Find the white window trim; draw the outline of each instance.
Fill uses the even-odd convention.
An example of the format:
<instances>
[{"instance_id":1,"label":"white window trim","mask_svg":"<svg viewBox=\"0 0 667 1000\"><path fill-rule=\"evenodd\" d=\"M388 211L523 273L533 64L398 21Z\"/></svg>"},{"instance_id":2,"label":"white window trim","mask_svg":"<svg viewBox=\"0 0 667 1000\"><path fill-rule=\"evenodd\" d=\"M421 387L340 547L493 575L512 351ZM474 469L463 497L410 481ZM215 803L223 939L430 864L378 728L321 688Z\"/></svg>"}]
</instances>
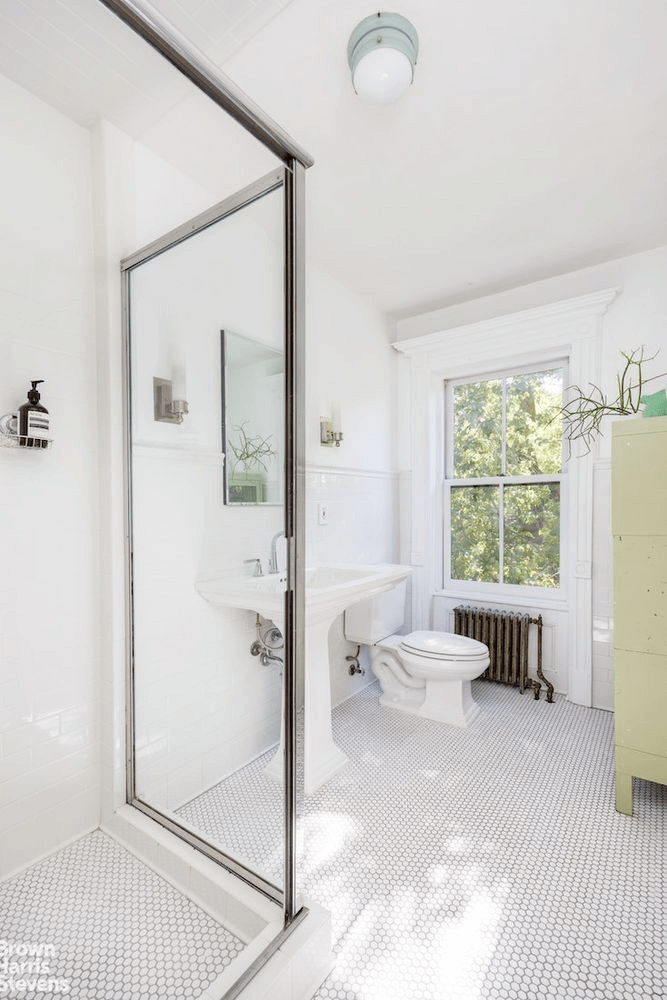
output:
<instances>
[{"instance_id":1,"label":"white window trim","mask_svg":"<svg viewBox=\"0 0 667 1000\"><path fill-rule=\"evenodd\" d=\"M409 439L402 445L402 453L408 455L409 473L404 473L401 516L401 558L416 567L412 588L412 628L429 627L433 594L441 591L443 538L444 412L443 380L472 376L487 369L507 369L513 364L532 365L567 357L569 385L599 381L602 318L619 289L607 289L591 294L394 343L394 348L407 360L401 376L405 397L401 422ZM592 551L593 453L570 460L567 511L562 511L570 527L567 543L569 634L568 663L568 699L583 705L592 705Z\"/></svg>"}]
</instances>

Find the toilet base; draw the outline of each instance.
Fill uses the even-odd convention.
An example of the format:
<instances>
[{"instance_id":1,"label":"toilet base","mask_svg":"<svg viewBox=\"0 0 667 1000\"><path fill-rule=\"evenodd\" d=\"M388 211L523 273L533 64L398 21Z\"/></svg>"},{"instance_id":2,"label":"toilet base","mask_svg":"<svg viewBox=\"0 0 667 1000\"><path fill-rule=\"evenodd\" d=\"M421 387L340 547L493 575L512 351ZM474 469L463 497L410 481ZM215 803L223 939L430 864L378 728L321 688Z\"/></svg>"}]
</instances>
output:
<instances>
[{"instance_id":1,"label":"toilet base","mask_svg":"<svg viewBox=\"0 0 667 1000\"><path fill-rule=\"evenodd\" d=\"M480 710L472 695L470 680L427 680L423 686L418 688L409 688L399 692L385 691L378 700L381 706L395 709L411 714L462 728L468 727L475 718Z\"/></svg>"}]
</instances>

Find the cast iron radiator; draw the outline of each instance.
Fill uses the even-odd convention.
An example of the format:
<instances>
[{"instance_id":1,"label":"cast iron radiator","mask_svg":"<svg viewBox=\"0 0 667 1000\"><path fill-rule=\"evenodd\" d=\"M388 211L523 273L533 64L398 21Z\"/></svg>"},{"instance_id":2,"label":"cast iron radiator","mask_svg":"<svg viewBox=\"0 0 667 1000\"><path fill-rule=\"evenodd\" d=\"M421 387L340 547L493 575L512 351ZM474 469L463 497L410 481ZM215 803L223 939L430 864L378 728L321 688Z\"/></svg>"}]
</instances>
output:
<instances>
[{"instance_id":1,"label":"cast iron radiator","mask_svg":"<svg viewBox=\"0 0 667 1000\"><path fill-rule=\"evenodd\" d=\"M501 611L462 605L454 609L454 632L480 641L489 647L490 665L480 678L519 687L521 694L525 688L533 688L535 700L539 699L542 681L546 686L546 701L553 702L554 687L544 676L542 670L542 615L533 618L526 612ZM536 671L540 681L528 677L528 659L529 629L531 625L537 626L537 660Z\"/></svg>"}]
</instances>

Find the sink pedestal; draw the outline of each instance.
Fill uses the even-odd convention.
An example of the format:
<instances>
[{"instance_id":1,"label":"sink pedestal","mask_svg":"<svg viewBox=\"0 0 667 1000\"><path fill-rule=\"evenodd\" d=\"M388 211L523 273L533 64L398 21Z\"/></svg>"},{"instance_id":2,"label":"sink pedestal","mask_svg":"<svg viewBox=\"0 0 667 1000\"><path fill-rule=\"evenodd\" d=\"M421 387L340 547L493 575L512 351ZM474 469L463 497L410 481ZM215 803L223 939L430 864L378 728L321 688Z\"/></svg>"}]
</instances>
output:
<instances>
[{"instance_id":1,"label":"sink pedestal","mask_svg":"<svg viewBox=\"0 0 667 1000\"><path fill-rule=\"evenodd\" d=\"M396 564L358 565L325 564L305 570L305 645L304 666L300 665L297 680L297 703L304 713L304 739L303 756L305 793L310 795L345 766L348 757L335 745L332 733L328 634L333 621L350 606L395 587L410 575L413 568ZM215 606L250 610L274 621L284 634L284 614L287 577L285 573L256 578L240 577L222 577L198 581L196 588L203 598ZM283 777L284 740L281 726L281 737L279 749L265 770L266 775L281 783Z\"/></svg>"},{"instance_id":2,"label":"sink pedestal","mask_svg":"<svg viewBox=\"0 0 667 1000\"><path fill-rule=\"evenodd\" d=\"M305 644L303 688L304 732L303 762L304 774L304 790L306 795L312 794L346 765L348 758L333 741L331 718L331 698L328 635L334 619L308 624L305 630ZM279 748L265 769L265 774L280 783L283 777L283 758L284 742L281 726L281 739Z\"/></svg>"}]
</instances>

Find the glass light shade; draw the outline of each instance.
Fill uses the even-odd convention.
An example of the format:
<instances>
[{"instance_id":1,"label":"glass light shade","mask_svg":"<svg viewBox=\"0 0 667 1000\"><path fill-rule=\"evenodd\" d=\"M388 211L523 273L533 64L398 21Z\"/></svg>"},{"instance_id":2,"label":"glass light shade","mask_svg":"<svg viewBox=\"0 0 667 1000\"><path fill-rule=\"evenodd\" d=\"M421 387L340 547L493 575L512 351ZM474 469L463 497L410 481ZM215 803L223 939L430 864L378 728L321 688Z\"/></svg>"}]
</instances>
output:
<instances>
[{"instance_id":1,"label":"glass light shade","mask_svg":"<svg viewBox=\"0 0 667 1000\"><path fill-rule=\"evenodd\" d=\"M180 359L172 368L172 399L187 400L187 393L186 372L184 359Z\"/></svg>"},{"instance_id":2,"label":"glass light shade","mask_svg":"<svg viewBox=\"0 0 667 1000\"><path fill-rule=\"evenodd\" d=\"M353 78L354 89L362 99L381 104L389 104L399 99L411 85L413 77L413 67L407 56L397 49L382 45L364 55L355 68Z\"/></svg>"}]
</instances>

